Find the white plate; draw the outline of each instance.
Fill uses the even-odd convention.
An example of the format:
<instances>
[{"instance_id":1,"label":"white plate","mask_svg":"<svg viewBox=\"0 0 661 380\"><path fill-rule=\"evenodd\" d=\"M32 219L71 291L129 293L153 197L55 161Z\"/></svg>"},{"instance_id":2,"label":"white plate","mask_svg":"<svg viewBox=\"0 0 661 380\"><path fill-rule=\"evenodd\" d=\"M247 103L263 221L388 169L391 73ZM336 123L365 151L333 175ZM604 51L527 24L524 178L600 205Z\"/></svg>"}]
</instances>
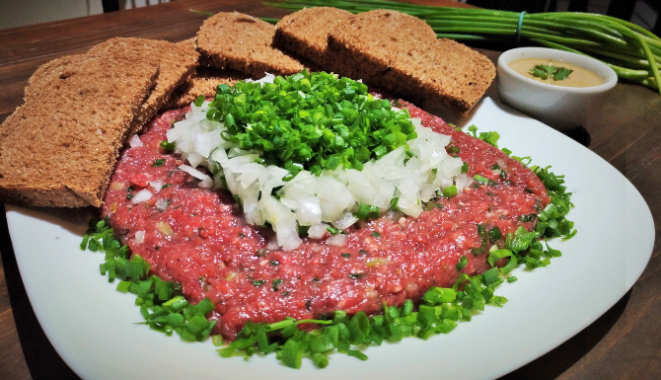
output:
<instances>
[{"instance_id":1,"label":"white plate","mask_svg":"<svg viewBox=\"0 0 661 380\"><path fill-rule=\"evenodd\" d=\"M381 379L434 378L486 379L499 377L539 357L579 332L611 307L636 281L646 266L653 248L654 232L652 216L643 198L629 181L605 161L573 140L534 120L516 113L486 98L466 123L474 123L483 131L497 130L501 136L500 146L509 148L518 156L532 156L534 163L553 166L554 171L565 175L575 208L569 215L578 230L576 237L566 242L555 241L552 246L563 251L563 256L552 260L551 266L530 271L516 269L517 283L501 285L497 292L510 300L503 308L489 307L469 323L461 323L451 334L435 336L426 341L414 338L366 349L369 360L365 362L340 354L331 355L329 367L316 370L308 359L301 370L294 370L280 365L274 356L224 359L219 357L210 341L192 344L157 333L137 323L143 321L131 295L121 294L99 274L98 266L103 260L103 254L82 251L78 249L90 210L46 212L7 206L8 224L22 278L36 315L52 344L68 365L83 379L153 378L162 380L183 378L206 379L230 378L307 379L376 378Z\"/></svg>"}]
</instances>

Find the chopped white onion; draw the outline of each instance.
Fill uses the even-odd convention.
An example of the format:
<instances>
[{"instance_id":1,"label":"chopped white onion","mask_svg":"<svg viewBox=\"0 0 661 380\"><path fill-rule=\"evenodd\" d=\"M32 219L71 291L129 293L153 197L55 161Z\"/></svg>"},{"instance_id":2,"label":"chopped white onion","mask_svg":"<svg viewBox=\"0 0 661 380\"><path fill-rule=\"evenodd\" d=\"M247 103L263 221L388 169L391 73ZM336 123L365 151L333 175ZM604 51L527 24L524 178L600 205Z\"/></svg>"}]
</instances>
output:
<instances>
[{"instance_id":1,"label":"chopped white onion","mask_svg":"<svg viewBox=\"0 0 661 380\"><path fill-rule=\"evenodd\" d=\"M166 199L161 199L156 202L155 203L156 208L160 211L164 211L168 206L169 205L169 201Z\"/></svg>"},{"instance_id":2,"label":"chopped white onion","mask_svg":"<svg viewBox=\"0 0 661 380\"><path fill-rule=\"evenodd\" d=\"M132 205L133 204L138 204L146 201L152 198L152 194L149 190L145 189L144 189L134 194L134 195L131 200Z\"/></svg>"},{"instance_id":3,"label":"chopped white onion","mask_svg":"<svg viewBox=\"0 0 661 380\"><path fill-rule=\"evenodd\" d=\"M308 236L313 239L319 239L323 237L326 233L329 226L330 225L323 223L319 223L321 224L316 224L312 226L308 229Z\"/></svg>"},{"instance_id":4,"label":"chopped white onion","mask_svg":"<svg viewBox=\"0 0 661 380\"><path fill-rule=\"evenodd\" d=\"M213 187L213 179L209 176L198 170L191 167L187 165L181 165L177 168L189 174L195 178L202 181L198 183L198 187L205 188L209 188Z\"/></svg>"},{"instance_id":5,"label":"chopped white onion","mask_svg":"<svg viewBox=\"0 0 661 380\"><path fill-rule=\"evenodd\" d=\"M140 230L135 233L135 243L140 244L144 243L145 231Z\"/></svg>"},{"instance_id":6,"label":"chopped white onion","mask_svg":"<svg viewBox=\"0 0 661 380\"><path fill-rule=\"evenodd\" d=\"M359 220L350 212L345 212L343 216L333 222L333 224L336 228L341 229L345 229L349 227Z\"/></svg>"},{"instance_id":7,"label":"chopped white onion","mask_svg":"<svg viewBox=\"0 0 661 380\"><path fill-rule=\"evenodd\" d=\"M348 236L344 234L339 234L330 237L326 241L328 245L338 246L342 246L344 245L346 241Z\"/></svg>"},{"instance_id":8,"label":"chopped white onion","mask_svg":"<svg viewBox=\"0 0 661 380\"><path fill-rule=\"evenodd\" d=\"M162 188L164 184L164 182L162 181L153 181L149 182L150 186L154 189L155 192L159 192Z\"/></svg>"},{"instance_id":9,"label":"chopped white onion","mask_svg":"<svg viewBox=\"0 0 661 380\"><path fill-rule=\"evenodd\" d=\"M144 145L137 134L134 134L129 141L129 144L131 148L140 147Z\"/></svg>"}]
</instances>

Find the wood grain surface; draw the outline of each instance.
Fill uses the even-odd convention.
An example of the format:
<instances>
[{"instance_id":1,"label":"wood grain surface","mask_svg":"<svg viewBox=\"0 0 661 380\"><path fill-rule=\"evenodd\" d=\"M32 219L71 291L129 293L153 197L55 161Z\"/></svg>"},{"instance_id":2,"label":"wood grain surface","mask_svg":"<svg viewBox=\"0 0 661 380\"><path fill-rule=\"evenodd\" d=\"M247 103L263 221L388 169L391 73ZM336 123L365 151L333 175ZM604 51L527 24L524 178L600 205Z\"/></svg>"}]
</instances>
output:
<instances>
[{"instance_id":1,"label":"wood grain surface","mask_svg":"<svg viewBox=\"0 0 661 380\"><path fill-rule=\"evenodd\" d=\"M598 320L569 340L547 354L501 379L661 379L661 261L658 232L661 214L661 96L646 88L620 83L610 94L606 104L600 109L591 111L587 128L573 131L569 135L587 146L623 173L643 195L653 213L656 235L653 255L641 278L627 294ZM58 56L82 52L95 44L114 36L135 36L178 41L194 36L204 18L188 9L214 12L234 10L261 17L280 17L288 12L265 6L258 1L224 0L188 0L95 16L0 31L0 123L22 103L23 89L28 78L38 66ZM22 282L7 229L4 206L0 208L0 379L78 379L56 352L48 341L33 312ZM439 5L456 4L451 1L416 0L415 2ZM497 51L478 49L495 61L499 55ZM497 98L497 90L492 86L487 95ZM586 273L586 282L591 274Z\"/></svg>"}]
</instances>

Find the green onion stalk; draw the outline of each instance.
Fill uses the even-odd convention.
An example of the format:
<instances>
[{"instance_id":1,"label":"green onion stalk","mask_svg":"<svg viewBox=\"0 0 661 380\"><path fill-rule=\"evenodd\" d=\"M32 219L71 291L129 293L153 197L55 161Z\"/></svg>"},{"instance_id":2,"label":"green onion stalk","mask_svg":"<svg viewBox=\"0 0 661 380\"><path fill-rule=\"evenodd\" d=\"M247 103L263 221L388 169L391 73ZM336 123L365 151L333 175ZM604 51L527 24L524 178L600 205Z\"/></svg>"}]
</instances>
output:
<instances>
[{"instance_id":1,"label":"green onion stalk","mask_svg":"<svg viewBox=\"0 0 661 380\"><path fill-rule=\"evenodd\" d=\"M612 68L620 78L657 90L661 93L661 75L657 63L661 58L661 39L645 29L630 22L604 15L585 13L563 12L523 14L516 12L466 8L427 6L381 0L362 0L354 1L332 0L275 0L264 3L271 6L293 10L299 10L306 7L325 6L343 9L353 13L357 13L380 9L389 9L412 15L426 21L440 38L446 38L462 41L502 42L508 39L522 43L535 44L593 57L602 61ZM277 19L268 19L269 22L277 22ZM518 25L522 16L520 31Z\"/></svg>"}]
</instances>

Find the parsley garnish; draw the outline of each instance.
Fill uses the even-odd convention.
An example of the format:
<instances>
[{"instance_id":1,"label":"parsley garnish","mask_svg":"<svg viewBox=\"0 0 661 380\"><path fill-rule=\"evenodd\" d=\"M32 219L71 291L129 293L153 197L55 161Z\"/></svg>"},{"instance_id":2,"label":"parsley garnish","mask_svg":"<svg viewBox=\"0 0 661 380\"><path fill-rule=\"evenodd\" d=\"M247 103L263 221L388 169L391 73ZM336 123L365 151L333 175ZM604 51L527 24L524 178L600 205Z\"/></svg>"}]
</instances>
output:
<instances>
[{"instance_id":1,"label":"parsley garnish","mask_svg":"<svg viewBox=\"0 0 661 380\"><path fill-rule=\"evenodd\" d=\"M562 67L553 66L549 65L536 65L531 69L529 73L534 76L540 78L544 80L551 78L555 81L560 81L568 78L568 77L573 71L573 70Z\"/></svg>"}]
</instances>

